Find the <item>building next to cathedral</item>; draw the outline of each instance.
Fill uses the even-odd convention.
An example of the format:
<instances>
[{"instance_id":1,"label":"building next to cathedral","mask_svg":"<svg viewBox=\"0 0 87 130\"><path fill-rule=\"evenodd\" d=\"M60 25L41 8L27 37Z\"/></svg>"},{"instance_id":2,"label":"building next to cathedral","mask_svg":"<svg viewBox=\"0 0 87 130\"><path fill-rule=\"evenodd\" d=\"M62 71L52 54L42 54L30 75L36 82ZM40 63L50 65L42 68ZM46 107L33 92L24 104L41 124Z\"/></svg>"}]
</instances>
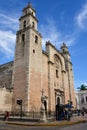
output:
<instances>
[{"instance_id":1,"label":"building next to cathedral","mask_svg":"<svg viewBox=\"0 0 87 130\"><path fill-rule=\"evenodd\" d=\"M87 111L87 90L80 90L76 91L76 95L75 93L76 97L76 108L81 110L82 109L86 109Z\"/></svg>"},{"instance_id":2,"label":"building next to cathedral","mask_svg":"<svg viewBox=\"0 0 87 130\"><path fill-rule=\"evenodd\" d=\"M7 103L9 107L8 109L12 111L15 111L19 109L19 107L17 103L17 99L22 99L22 105L23 111L40 111L41 105L41 99L42 91L44 91L45 99L44 103L46 111L55 111L55 108L56 104L60 102L60 104L67 104L69 100L70 101L72 102L74 107L75 107L75 102L74 83L73 74L72 63L70 59L70 55L68 49L68 48L65 43L63 43L60 49L60 51L56 49L54 45L48 41L46 43L46 49L44 52L42 49L42 37L37 28L38 21L36 16L36 12L34 8L33 8L31 4L29 4L23 9L23 13L19 20L20 24L19 30L17 31L16 38L16 42L15 55L14 62L11 62L0 66L0 89L6 88L5 89L7 90L2 90L4 94L4 91L8 91L9 93L8 95L10 99ZM2 109L6 104L3 100L3 102ZM6 75L10 75L8 76L6 78ZM1 89L0 92L1 94Z\"/></svg>"}]
</instances>

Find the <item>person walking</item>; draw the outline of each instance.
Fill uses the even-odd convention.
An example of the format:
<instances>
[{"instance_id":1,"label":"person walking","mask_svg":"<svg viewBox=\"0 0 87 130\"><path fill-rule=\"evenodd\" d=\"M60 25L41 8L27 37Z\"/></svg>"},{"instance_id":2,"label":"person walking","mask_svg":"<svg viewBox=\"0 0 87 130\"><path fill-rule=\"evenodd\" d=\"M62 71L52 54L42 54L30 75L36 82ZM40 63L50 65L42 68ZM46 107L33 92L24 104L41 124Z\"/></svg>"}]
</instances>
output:
<instances>
[{"instance_id":1,"label":"person walking","mask_svg":"<svg viewBox=\"0 0 87 130\"><path fill-rule=\"evenodd\" d=\"M70 121L71 117L71 113L70 109L68 109L67 114L67 120Z\"/></svg>"},{"instance_id":2,"label":"person walking","mask_svg":"<svg viewBox=\"0 0 87 130\"><path fill-rule=\"evenodd\" d=\"M82 116L84 116L84 110L81 111Z\"/></svg>"},{"instance_id":3,"label":"person walking","mask_svg":"<svg viewBox=\"0 0 87 130\"><path fill-rule=\"evenodd\" d=\"M68 116L68 111L67 112L66 108L64 112L65 118L66 121Z\"/></svg>"}]
</instances>

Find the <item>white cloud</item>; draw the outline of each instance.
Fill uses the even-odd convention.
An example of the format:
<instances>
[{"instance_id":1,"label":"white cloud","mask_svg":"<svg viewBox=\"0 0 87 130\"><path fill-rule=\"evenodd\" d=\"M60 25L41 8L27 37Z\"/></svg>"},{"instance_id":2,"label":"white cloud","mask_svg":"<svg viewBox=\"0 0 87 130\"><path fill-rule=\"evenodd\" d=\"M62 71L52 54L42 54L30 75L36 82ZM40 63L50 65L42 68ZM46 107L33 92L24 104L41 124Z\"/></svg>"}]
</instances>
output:
<instances>
[{"instance_id":1,"label":"white cloud","mask_svg":"<svg viewBox=\"0 0 87 130\"><path fill-rule=\"evenodd\" d=\"M80 28L82 29L86 29L87 30L86 26L87 28L87 3L85 3L80 11L75 18L76 18L77 23Z\"/></svg>"},{"instance_id":2,"label":"white cloud","mask_svg":"<svg viewBox=\"0 0 87 130\"><path fill-rule=\"evenodd\" d=\"M17 30L18 28L18 19L17 18L13 18L10 16L6 16L8 15L2 14L0 12L0 28L5 29L3 28L7 29L5 28L9 29L8 28L12 30Z\"/></svg>"},{"instance_id":3,"label":"white cloud","mask_svg":"<svg viewBox=\"0 0 87 130\"><path fill-rule=\"evenodd\" d=\"M78 32L72 32L72 35L71 33L67 34L64 36L62 36L62 38L67 45L67 46L71 46L75 44L76 44L76 40L78 35Z\"/></svg>"},{"instance_id":4,"label":"white cloud","mask_svg":"<svg viewBox=\"0 0 87 130\"><path fill-rule=\"evenodd\" d=\"M14 50L16 39L16 31L18 28L18 19L16 18L10 17L12 16L8 16L4 14L1 14L0 12L0 56L2 56L0 59L1 60L3 61L0 62L4 61L1 59L8 59L9 61L13 56L14 58Z\"/></svg>"},{"instance_id":5,"label":"white cloud","mask_svg":"<svg viewBox=\"0 0 87 130\"><path fill-rule=\"evenodd\" d=\"M4 55L8 58L12 57L14 54L15 41L16 37L15 39L16 35L13 33L11 32L13 31L0 31L0 52L4 53Z\"/></svg>"},{"instance_id":6,"label":"white cloud","mask_svg":"<svg viewBox=\"0 0 87 130\"><path fill-rule=\"evenodd\" d=\"M15 23L16 22L18 22L18 19L13 18L8 16L4 14L1 14L0 12L0 17L7 19L7 20Z\"/></svg>"},{"instance_id":7,"label":"white cloud","mask_svg":"<svg viewBox=\"0 0 87 130\"><path fill-rule=\"evenodd\" d=\"M45 45L46 41L50 41L52 44L58 48L60 47L60 46L63 42L67 44L69 46L70 46L75 43L75 38L76 38L75 34L71 34L73 35L69 34L63 35L62 30L61 33L58 29L56 24L54 20L52 19L48 20L50 19L47 19L47 24L44 24L40 26L39 31L41 32L43 39L43 48L45 48Z\"/></svg>"},{"instance_id":8,"label":"white cloud","mask_svg":"<svg viewBox=\"0 0 87 130\"><path fill-rule=\"evenodd\" d=\"M40 31L43 37L43 48L45 46L45 42L48 41L49 41L54 44L56 44L56 41L57 43L60 35L60 34L57 29L54 21L52 20L47 20L47 24L41 25L40 27Z\"/></svg>"}]
</instances>

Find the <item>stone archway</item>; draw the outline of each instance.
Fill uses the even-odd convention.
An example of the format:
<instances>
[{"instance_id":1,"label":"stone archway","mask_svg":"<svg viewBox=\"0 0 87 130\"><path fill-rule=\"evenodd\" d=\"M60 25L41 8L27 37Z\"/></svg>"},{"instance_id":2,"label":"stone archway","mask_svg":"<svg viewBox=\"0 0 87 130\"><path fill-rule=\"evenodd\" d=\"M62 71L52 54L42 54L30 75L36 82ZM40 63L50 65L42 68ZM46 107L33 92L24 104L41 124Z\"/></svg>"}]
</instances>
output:
<instances>
[{"instance_id":1,"label":"stone archway","mask_svg":"<svg viewBox=\"0 0 87 130\"><path fill-rule=\"evenodd\" d=\"M57 97L57 104L60 104L60 97Z\"/></svg>"},{"instance_id":2,"label":"stone archway","mask_svg":"<svg viewBox=\"0 0 87 130\"><path fill-rule=\"evenodd\" d=\"M64 92L58 89L55 89L55 105L58 104L64 104Z\"/></svg>"}]
</instances>

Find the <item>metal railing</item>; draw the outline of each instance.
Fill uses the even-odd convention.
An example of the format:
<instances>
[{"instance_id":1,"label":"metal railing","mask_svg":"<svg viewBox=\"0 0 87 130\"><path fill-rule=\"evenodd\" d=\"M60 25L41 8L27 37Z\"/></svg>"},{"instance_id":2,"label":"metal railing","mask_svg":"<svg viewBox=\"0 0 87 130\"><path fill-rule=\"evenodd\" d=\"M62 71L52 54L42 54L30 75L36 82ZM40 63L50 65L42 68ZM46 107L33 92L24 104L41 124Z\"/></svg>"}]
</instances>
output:
<instances>
[{"instance_id":1,"label":"metal railing","mask_svg":"<svg viewBox=\"0 0 87 130\"><path fill-rule=\"evenodd\" d=\"M32 111L26 112L28 111L23 112L22 110L22 118L29 119L40 119L40 113L41 115L40 111L36 111L38 112L34 111ZM10 117L15 118L20 118L20 111L14 111L16 112L10 111L9 112ZM47 119L48 118L53 118L54 119L56 117L55 112L46 112ZM0 116L3 116L4 118L5 112L6 111L0 111Z\"/></svg>"}]
</instances>

